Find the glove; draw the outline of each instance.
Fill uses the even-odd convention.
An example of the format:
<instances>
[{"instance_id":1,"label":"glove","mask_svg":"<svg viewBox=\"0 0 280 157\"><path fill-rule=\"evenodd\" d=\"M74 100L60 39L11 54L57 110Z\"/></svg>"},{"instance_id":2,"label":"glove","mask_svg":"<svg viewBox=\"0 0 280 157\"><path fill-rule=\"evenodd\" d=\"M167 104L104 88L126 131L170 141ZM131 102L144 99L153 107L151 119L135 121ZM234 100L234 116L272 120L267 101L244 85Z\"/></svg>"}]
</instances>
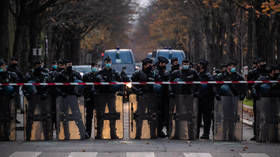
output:
<instances>
[{"instance_id":1,"label":"glove","mask_svg":"<svg viewBox=\"0 0 280 157\"><path fill-rule=\"evenodd\" d=\"M174 97L175 95L175 93L174 92L170 92L168 93L169 97Z\"/></svg>"},{"instance_id":2,"label":"glove","mask_svg":"<svg viewBox=\"0 0 280 157\"><path fill-rule=\"evenodd\" d=\"M243 101L245 99L245 95L243 94L242 93L239 97L239 100Z\"/></svg>"},{"instance_id":3,"label":"glove","mask_svg":"<svg viewBox=\"0 0 280 157\"><path fill-rule=\"evenodd\" d=\"M194 92L193 95L193 97L197 98L199 95L199 93L198 92Z\"/></svg>"},{"instance_id":4,"label":"glove","mask_svg":"<svg viewBox=\"0 0 280 157\"><path fill-rule=\"evenodd\" d=\"M116 95L120 96L124 96L124 92L122 91L120 91L116 93L118 94Z\"/></svg>"},{"instance_id":5,"label":"glove","mask_svg":"<svg viewBox=\"0 0 280 157\"><path fill-rule=\"evenodd\" d=\"M137 92L137 96L138 95L142 96L143 94L144 93L140 90L138 90Z\"/></svg>"},{"instance_id":6,"label":"glove","mask_svg":"<svg viewBox=\"0 0 280 157\"><path fill-rule=\"evenodd\" d=\"M220 101L221 99L220 95L218 94L215 95L216 100Z\"/></svg>"}]
</instances>

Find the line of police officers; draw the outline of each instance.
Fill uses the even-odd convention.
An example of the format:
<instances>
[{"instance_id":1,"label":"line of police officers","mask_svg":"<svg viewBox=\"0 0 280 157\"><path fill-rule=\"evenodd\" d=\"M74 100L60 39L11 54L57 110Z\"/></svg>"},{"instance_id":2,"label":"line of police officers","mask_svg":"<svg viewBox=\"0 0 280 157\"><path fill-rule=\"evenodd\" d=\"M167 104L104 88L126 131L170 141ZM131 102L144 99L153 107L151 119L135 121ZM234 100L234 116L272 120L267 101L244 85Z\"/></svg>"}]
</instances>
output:
<instances>
[{"instance_id":1,"label":"line of police officers","mask_svg":"<svg viewBox=\"0 0 280 157\"><path fill-rule=\"evenodd\" d=\"M148 109L152 115L149 120L151 138L162 137L167 137L170 129L169 123L170 117L169 98L181 94L188 94L198 99L197 139L199 136L200 128L203 120L203 133L200 139L209 139L210 130L213 119L214 99L220 100L222 96L239 96L240 100L244 99L247 93L247 84L226 84L218 85L202 84L200 85L134 85L130 92L134 93L138 96L137 100L139 104L136 115L136 139L141 139L143 120L143 112ZM40 100L44 100L51 96L51 115L46 112L44 117L51 117L52 124L56 124L56 99L58 96L65 97L71 95L78 97L83 95L85 99L86 115L86 124L84 125L77 105L70 105L72 112L77 111L76 116L79 116L75 121L79 129L81 139L90 138L92 133L92 127L93 111L95 108L97 115L97 132L96 139L102 139L103 124L105 113L105 104L108 104L109 114L116 114L115 93L122 96L124 93L122 86L115 85L105 86L87 86L83 87L77 86L23 86L24 95L30 100L36 95L40 97ZM72 70L72 62L69 60L64 60L54 61L50 69L44 68L41 60L34 60L33 69L24 76L19 69L17 59L13 58L7 69L5 61L0 59L0 83L18 82L41 83L61 82L65 83L70 82L126 82L130 81L124 72L121 75L112 69L112 60L108 57L104 59L105 66L99 72L97 64L91 64L91 68L92 72L86 74L82 77L78 72ZM213 76L208 70L208 62L202 59L196 66L187 60L183 60L180 67L177 57L171 60L171 71L165 70L169 60L163 57L157 57L157 64L153 64L153 59L147 58L142 61L142 69L135 72L130 80L136 82L181 81L241 81L245 79L237 72L236 63L231 62L226 65L222 65L220 70L216 70ZM267 66L263 59L259 59L255 63L254 67L249 73L247 80L280 80L279 66ZM279 97L280 88L278 84L250 84L249 88L254 97L254 112L255 110L255 103L261 96L274 96ZM18 93L18 89L11 86L0 86L1 95L4 95L11 99ZM110 133L111 139L118 139L116 132L116 120L110 117ZM27 140L31 138L32 120L27 122ZM160 105L153 108L146 106L147 100ZM29 106L28 113L29 120L31 119L35 109ZM66 140L69 139L69 130L67 133L67 125L63 123ZM47 131L44 131L45 137L48 137ZM48 111L42 107L41 111ZM68 109L61 107L62 111ZM152 121L158 119L158 123ZM47 129L47 125L43 128ZM141 97L146 99L140 99Z\"/></svg>"}]
</instances>

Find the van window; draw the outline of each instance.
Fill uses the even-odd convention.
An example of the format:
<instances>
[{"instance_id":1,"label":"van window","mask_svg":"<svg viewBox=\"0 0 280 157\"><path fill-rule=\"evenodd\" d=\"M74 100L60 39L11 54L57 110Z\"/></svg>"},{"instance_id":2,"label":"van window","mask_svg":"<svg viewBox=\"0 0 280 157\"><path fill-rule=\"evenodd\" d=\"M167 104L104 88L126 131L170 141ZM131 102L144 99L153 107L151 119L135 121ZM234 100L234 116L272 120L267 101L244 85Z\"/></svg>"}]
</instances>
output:
<instances>
[{"instance_id":1,"label":"van window","mask_svg":"<svg viewBox=\"0 0 280 157\"><path fill-rule=\"evenodd\" d=\"M158 54L158 56L165 57L166 59L170 59L169 51L159 51Z\"/></svg>"},{"instance_id":2,"label":"van window","mask_svg":"<svg viewBox=\"0 0 280 157\"><path fill-rule=\"evenodd\" d=\"M106 58L108 55L112 60L112 64L133 64L133 60L132 55L130 51L120 51L118 55L117 56L117 51L109 51L111 52L107 52L104 54L104 58Z\"/></svg>"}]
</instances>

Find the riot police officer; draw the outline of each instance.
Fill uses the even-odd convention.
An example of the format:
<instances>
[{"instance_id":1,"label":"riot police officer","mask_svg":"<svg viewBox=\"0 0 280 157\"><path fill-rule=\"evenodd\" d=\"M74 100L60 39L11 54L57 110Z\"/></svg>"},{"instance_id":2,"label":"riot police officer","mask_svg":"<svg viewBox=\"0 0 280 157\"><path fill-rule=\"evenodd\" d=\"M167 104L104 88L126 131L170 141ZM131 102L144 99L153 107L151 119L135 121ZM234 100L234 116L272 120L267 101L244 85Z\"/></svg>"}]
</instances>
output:
<instances>
[{"instance_id":1,"label":"riot police officer","mask_svg":"<svg viewBox=\"0 0 280 157\"><path fill-rule=\"evenodd\" d=\"M156 89L160 88L160 86L148 85L136 85L132 88L137 95L137 99L138 105L136 113L134 117L135 117L136 123L136 135L135 139L141 139L142 134L143 120L147 120L150 125L150 136L152 139L157 137L157 133L156 133L158 125L158 97L154 95ZM137 71L133 74L132 79L133 82L155 82L159 80L159 78L158 74L153 71L153 60L149 58L145 58L142 62L142 70ZM146 113L147 109L149 113Z\"/></svg>"},{"instance_id":2,"label":"riot police officer","mask_svg":"<svg viewBox=\"0 0 280 157\"><path fill-rule=\"evenodd\" d=\"M24 81L23 79L24 77L19 67L18 63L18 59L16 57L12 57L10 61L10 63L7 69L7 71L13 72L17 74L18 80L19 82ZM15 99L16 107L21 110L21 112L22 114L24 110L20 103L20 97L19 93L20 91L20 87L16 86L14 87L16 91L15 94L16 94ZM17 120L16 119L17 123L21 123Z\"/></svg>"},{"instance_id":3,"label":"riot police officer","mask_svg":"<svg viewBox=\"0 0 280 157\"><path fill-rule=\"evenodd\" d=\"M114 119L114 115L117 115L116 108L116 101L115 103L116 97L116 92L120 90L122 86L116 85L112 85L108 86L106 85L104 86L97 86L96 89L97 92L96 101L97 123L97 134L95 138L96 139L102 139L103 125L105 113L105 108L108 103L109 113L111 115L110 120L110 131L111 139L119 139L119 138L116 133L116 119ZM106 57L104 60L105 65L104 66L102 70L98 72L96 77L100 80L97 81L108 82L116 82L114 81L120 82L121 78L119 74L113 69L112 68L112 61L110 57Z\"/></svg>"},{"instance_id":4,"label":"riot police officer","mask_svg":"<svg viewBox=\"0 0 280 157\"><path fill-rule=\"evenodd\" d=\"M27 141L31 140L31 136L32 126L33 122L36 121L35 110L37 108L39 108L40 114L41 117L45 117L41 120L43 124L43 129L45 140L50 140L50 139L52 135L52 127L50 127L51 121L51 105L49 99L50 90L49 86L24 86L23 90L25 95L27 98L29 103L27 109L27 118L26 135L26 139ZM47 83L52 82L52 80L49 74L49 70L45 68L43 68L43 64L40 59L36 59L34 62L34 69L33 69L28 73L27 73L25 78L25 82L32 83Z\"/></svg>"},{"instance_id":5,"label":"riot police officer","mask_svg":"<svg viewBox=\"0 0 280 157\"><path fill-rule=\"evenodd\" d=\"M212 86L208 84L201 84L200 88L199 86L198 105L199 110L198 113L198 136L199 138L199 134L200 128L199 130L201 123L201 119L203 120L204 128L203 134L201 137L201 139L209 139L210 128L211 126L211 121L213 117L214 96L214 92ZM208 72L208 61L204 60L201 60L198 65L198 70L201 81L209 81L213 80L213 79L212 75Z\"/></svg>"},{"instance_id":6,"label":"riot police officer","mask_svg":"<svg viewBox=\"0 0 280 157\"><path fill-rule=\"evenodd\" d=\"M56 128L56 96L57 98L56 92L56 88L57 87L54 86L50 87L51 102L52 104L52 123L55 128ZM50 68L50 76L53 80L54 82L54 80L58 75L59 74L58 69L58 65L56 60L53 60Z\"/></svg>"},{"instance_id":7,"label":"riot police officer","mask_svg":"<svg viewBox=\"0 0 280 157\"><path fill-rule=\"evenodd\" d=\"M171 120L173 121L175 120L175 127L169 128L171 133L171 129L173 129L174 135L173 139L196 139L196 126L192 125L196 125L197 111L193 108L196 108L194 102L194 95L196 98L198 90L197 85L171 85L170 88L170 113L174 114L169 116L171 116ZM191 62L186 59L182 61L182 66L180 70L177 70L172 73L170 77L170 81L199 81L200 79L196 71L191 68ZM189 119L185 117L189 117L187 116L196 117ZM182 132L184 133L182 137ZM174 122L172 123L174 126ZM181 118L178 117L181 116ZM171 101L173 100L174 102ZM194 124L193 122L194 119Z\"/></svg>"},{"instance_id":8,"label":"riot police officer","mask_svg":"<svg viewBox=\"0 0 280 157\"><path fill-rule=\"evenodd\" d=\"M226 84L221 86L220 91L219 90L217 95L216 93L216 98L219 99L219 95L228 96L239 96L241 101L242 100L245 98L247 90L247 86L244 84ZM244 81L244 78L237 72L236 63L234 62L230 62L227 66L226 72L225 70L221 79L221 80L226 81Z\"/></svg>"},{"instance_id":9,"label":"riot police officer","mask_svg":"<svg viewBox=\"0 0 280 157\"><path fill-rule=\"evenodd\" d=\"M83 88L79 86L60 86L62 87L57 87L57 93L59 97L62 97L62 100L56 105L59 105L60 110L63 114L63 119L64 135L66 140L70 139L69 127L69 123L66 118L67 118L69 107L71 108L72 114L74 118L75 116L74 120L79 130L80 136L81 139L85 139L86 136L85 127L83 123L81 113L79 108L78 99L83 93ZM70 60L65 60L62 66L60 67L65 67L63 71L62 68L58 75L55 79L56 82L70 83L75 82L82 82L82 79L80 73L72 69L72 61ZM72 102L67 104L66 102ZM56 128L59 129L61 128Z\"/></svg>"},{"instance_id":10,"label":"riot police officer","mask_svg":"<svg viewBox=\"0 0 280 157\"><path fill-rule=\"evenodd\" d=\"M89 138L91 137L92 129L93 109L94 111L95 105L94 99L95 97L96 91L94 86L86 86L84 90L85 105L86 109L86 131L88 136L85 138ZM98 70L97 64L95 63L91 63L91 72L88 73L83 76L83 82L98 82L101 80L97 78Z\"/></svg>"},{"instance_id":11,"label":"riot police officer","mask_svg":"<svg viewBox=\"0 0 280 157\"><path fill-rule=\"evenodd\" d=\"M15 57L14 56L11 60L11 62L8 67L7 70L8 71L16 73L19 80L19 81L23 81L23 75L18 65L18 59Z\"/></svg>"},{"instance_id":12,"label":"riot police officer","mask_svg":"<svg viewBox=\"0 0 280 157\"><path fill-rule=\"evenodd\" d=\"M161 137L167 137L168 135L168 126L169 112L169 108L168 89L168 85L161 85L160 94L159 92L160 105L159 110L160 114L159 121L158 136ZM158 58L158 62L155 65L156 68L155 72L157 73L159 77L159 81L168 81L169 79L169 73L166 69L167 64L169 63L168 59L167 59L164 57L159 56Z\"/></svg>"},{"instance_id":13,"label":"riot police officer","mask_svg":"<svg viewBox=\"0 0 280 157\"><path fill-rule=\"evenodd\" d=\"M0 115L0 141L5 140L10 140L11 128L11 124L13 120L15 120L16 113L15 109L15 105L14 107L11 107L11 99L15 97L16 91L13 86L0 86L0 96L1 94L0 101L1 106ZM18 80L16 73L8 71L7 72L5 60L1 59L0 60L0 82L3 83L16 83ZM14 111L10 110L14 108Z\"/></svg>"},{"instance_id":14,"label":"riot police officer","mask_svg":"<svg viewBox=\"0 0 280 157\"><path fill-rule=\"evenodd\" d=\"M200 77L198 75L197 71L196 71L191 68L191 64L189 60L186 59L182 61L182 66L180 70L177 70L172 73L170 77L170 81L199 81L200 79ZM177 85L172 85L170 89L170 94L172 97L175 93L180 94L178 93L187 94L194 94L196 97L198 93L197 89L198 90L196 86L190 86L192 87L190 88L183 88L185 87L191 87L185 85L181 86L182 85L178 86L181 88L177 88L176 89Z\"/></svg>"},{"instance_id":15,"label":"riot police officer","mask_svg":"<svg viewBox=\"0 0 280 157\"><path fill-rule=\"evenodd\" d=\"M179 58L175 57L171 59L171 73L177 70L179 70L180 66L178 60L178 59Z\"/></svg>"},{"instance_id":16,"label":"riot police officer","mask_svg":"<svg viewBox=\"0 0 280 157\"><path fill-rule=\"evenodd\" d=\"M258 79L262 73L265 73L266 61L262 58L257 58L253 65L251 70L249 71L247 79L249 81L254 81ZM256 124L255 126L256 120L256 100L257 99L253 98L253 104L254 120L254 124L253 122L254 128L254 137L250 140L255 140L256 130ZM253 92L252 93L253 87L252 89L253 84L249 84L249 91L250 89L252 94Z\"/></svg>"},{"instance_id":17,"label":"riot police officer","mask_svg":"<svg viewBox=\"0 0 280 157\"><path fill-rule=\"evenodd\" d=\"M254 84L252 88L252 92L254 96L255 99L258 100L261 98L259 97L278 97L280 94L279 88L279 84ZM273 65L274 66L267 66L265 69L266 72L265 73L261 73L258 79L256 79L262 81L269 80L275 80L279 79L279 77L277 73L277 66Z\"/></svg>"},{"instance_id":18,"label":"riot police officer","mask_svg":"<svg viewBox=\"0 0 280 157\"><path fill-rule=\"evenodd\" d=\"M59 59L58 62L58 67L57 71L60 72L64 70L65 70L65 61L63 59Z\"/></svg>"}]
</instances>

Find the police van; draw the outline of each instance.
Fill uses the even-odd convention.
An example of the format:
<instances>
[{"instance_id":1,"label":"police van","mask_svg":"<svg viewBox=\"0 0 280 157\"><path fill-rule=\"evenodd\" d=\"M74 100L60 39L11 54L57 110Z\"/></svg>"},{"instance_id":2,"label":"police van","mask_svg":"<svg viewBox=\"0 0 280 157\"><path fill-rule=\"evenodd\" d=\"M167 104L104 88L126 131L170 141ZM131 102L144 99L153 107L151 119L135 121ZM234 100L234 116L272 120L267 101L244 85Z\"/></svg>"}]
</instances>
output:
<instances>
[{"instance_id":1,"label":"police van","mask_svg":"<svg viewBox=\"0 0 280 157\"><path fill-rule=\"evenodd\" d=\"M135 70L136 66L135 64L135 60L133 52L131 49L122 49L116 48L118 49L106 50L102 55L102 67L104 67L104 59L109 56L112 60L112 68L118 72L120 73L124 70L130 79Z\"/></svg>"},{"instance_id":2,"label":"police van","mask_svg":"<svg viewBox=\"0 0 280 157\"><path fill-rule=\"evenodd\" d=\"M171 70L171 59L173 58L177 58L180 65L182 64L182 62L186 57L185 52L182 50L165 49L159 49L155 51L153 51L152 56L154 58L155 58L154 62L156 63L159 56L167 58L169 60L169 64L167 66L167 70Z\"/></svg>"}]
</instances>

